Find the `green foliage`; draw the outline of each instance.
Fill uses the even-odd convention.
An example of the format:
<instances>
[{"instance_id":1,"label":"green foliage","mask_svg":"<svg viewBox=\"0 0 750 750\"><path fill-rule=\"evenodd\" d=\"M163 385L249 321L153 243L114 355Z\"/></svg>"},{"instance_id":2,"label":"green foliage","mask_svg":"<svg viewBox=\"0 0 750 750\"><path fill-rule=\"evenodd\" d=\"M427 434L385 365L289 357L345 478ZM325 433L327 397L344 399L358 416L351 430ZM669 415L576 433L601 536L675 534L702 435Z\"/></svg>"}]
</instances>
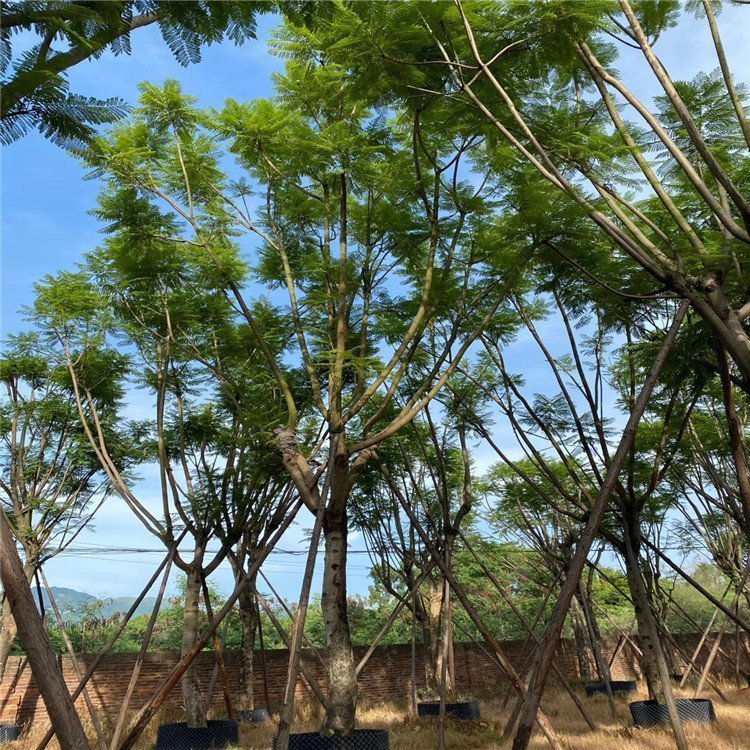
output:
<instances>
[{"instance_id":1,"label":"green foliage","mask_svg":"<svg viewBox=\"0 0 750 750\"><path fill-rule=\"evenodd\" d=\"M94 135L96 126L112 122L125 114L128 108L122 100L114 98L100 100L68 92L67 71L82 60L98 58L107 51L115 55L131 53L131 32L156 22L164 42L181 65L200 62L202 46L228 39L237 44L256 38L256 15L280 9L300 23L309 22L319 3L254 1L230 2L143 0L101 0L97 3L24 0L3 3L0 39L0 72L3 76L0 139L6 145L35 127L59 146L79 148ZM31 43L24 39L20 52L14 54L13 38L22 33L35 40Z\"/></svg>"}]
</instances>

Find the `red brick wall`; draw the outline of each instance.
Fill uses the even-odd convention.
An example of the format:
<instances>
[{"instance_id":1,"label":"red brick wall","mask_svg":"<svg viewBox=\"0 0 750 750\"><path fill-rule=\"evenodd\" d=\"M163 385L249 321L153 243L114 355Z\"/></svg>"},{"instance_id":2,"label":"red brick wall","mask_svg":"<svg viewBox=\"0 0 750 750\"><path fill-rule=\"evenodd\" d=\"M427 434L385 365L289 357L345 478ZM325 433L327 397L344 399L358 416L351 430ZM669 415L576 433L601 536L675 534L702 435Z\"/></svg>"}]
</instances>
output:
<instances>
[{"instance_id":1,"label":"red brick wall","mask_svg":"<svg viewBox=\"0 0 750 750\"><path fill-rule=\"evenodd\" d=\"M378 647L360 675L361 699L366 702L393 701L406 703L409 697L411 673L411 649L409 645ZM0 720L24 723L46 719L46 713L25 657L10 657L0 692ZM504 685L502 674L480 645L456 643L454 649L458 691L477 695L494 694ZM89 694L94 705L105 714L116 714L120 707L135 663L136 654L111 654L104 659L89 684ZM139 708L157 688L179 657L174 653L149 653L143 665L131 705L132 710ZM287 651L277 650L266 653L269 693L272 706L281 703L287 665ZM554 662L563 673L574 679L579 677L574 642L563 639ZM636 676L638 668L636 652L629 644L621 652L613 667L613 679L624 679ZM525 671L531 648L523 641L501 643L509 659L520 672ZM207 692L214 672L215 658L213 652L201 653L197 663L201 686ZM306 651L303 655L304 664L325 689L324 669L314 654ZM230 686L237 688L239 659L235 653L225 654ZM68 656L61 658L65 678L71 690L78 684L72 661ZM263 687L260 659L256 658L255 683L256 702L262 704ZM213 705L220 711L223 700L220 683L217 679L213 694ZM311 697L303 678L297 686L298 697ZM83 655L77 658L83 672L93 659L94 655ZM684 636L685 650L691 653L698 637ZM418 687L423 685L424 673L419 652L417 667ZM170 695L169 704L179 705L181 698L179 687ZM724 648L731 653L734 649L734 638L725 637ZM616 644L609 641L602 646L608 659ZM716 666L729 669L729 662L721 656ZM361 657L366 649L357 649L357 656ZM81 697L81 712L86 711Z\"/></svg>"}]
</instances>

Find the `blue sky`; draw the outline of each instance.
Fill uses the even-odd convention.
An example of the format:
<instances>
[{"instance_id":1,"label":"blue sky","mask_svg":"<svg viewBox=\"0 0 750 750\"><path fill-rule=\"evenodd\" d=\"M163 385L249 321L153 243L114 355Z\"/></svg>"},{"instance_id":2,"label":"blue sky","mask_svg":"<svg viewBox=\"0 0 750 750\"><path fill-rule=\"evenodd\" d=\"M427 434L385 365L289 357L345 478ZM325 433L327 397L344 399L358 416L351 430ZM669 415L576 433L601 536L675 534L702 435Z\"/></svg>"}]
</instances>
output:
<instances>
[{"instance_id":1,"label":"blue sky","mask_svg":"<svg viewBox=\"0 0 750 750\"><path fill-rule=\"evenodd\" d=\"M97 182L85 180L85 171L72 157L34 133L2 150L2 264L0 326L3 335L21 330L24 324L18 310L33 301L33 284L45 275L72 268L101 241L97 221L87 213L96 205ZM237 48L230 43L204 48L202 64L182 68L173 58L155 28L142 29L133 35L131 56L109 56L73 68L70 75L71 91L101 97L118 96L131 103L136 100L138 83L144 80L159 83L170 77L180 80L185 91L197 97L202 106L219 106L228 97L242 101L272 94L271 74L283 70L283 60L269 54L266 40L277 19L268 15L259 20L259 40ZM52 562L46 574L53 585L66 586L95 594L134 595L148 578L160 554L131 555L94 553L84 556L61 558ZM675 79L685 79L715 66L706 25L686 18L680 28L665 33L657 49ZM158 542L147 534L119 499L109 502L77 546L158 548ZM749 7L726 7L719 20L727 53L738 80L750 82ZM657 93L655 79L647 72L640 53L625 48L617 68L638 95L647 98ZM551 387L545 370L529 359L534 346L523 337L508 350L508 363L524 362L523 372L531 388L542 392ZM277 556L266 568L285 596L296 598L304 560ZM366 555L354 554L351 559L350 586L353 592L365 593L368 583ZM282 547L297 549L309 520L305 517L301 525L289 533ZM154 492L154 478L146 475L138 489L145 497ZM229 570L221 570L216 580L223 589L231 588ZM478 462L486 464L487 456L480 454Z\"/></svg>"}]
</instances>

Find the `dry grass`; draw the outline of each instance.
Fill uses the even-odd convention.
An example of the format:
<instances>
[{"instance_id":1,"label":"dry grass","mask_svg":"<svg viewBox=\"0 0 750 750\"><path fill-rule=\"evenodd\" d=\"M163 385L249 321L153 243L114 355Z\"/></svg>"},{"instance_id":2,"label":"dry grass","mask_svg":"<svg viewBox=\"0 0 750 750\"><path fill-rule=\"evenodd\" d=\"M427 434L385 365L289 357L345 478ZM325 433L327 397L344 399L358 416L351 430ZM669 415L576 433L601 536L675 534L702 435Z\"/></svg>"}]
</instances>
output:
<instances>
[{"instance_id":1,"label":"dry grass","mask_svg":"<svg viewBox=\"0 0 750 750\"><path fill-rule=\"evenodd\" d=\"M628 700L618 699L619 720L613 721L606 698L582 699L600 728L597 732L590 732L566 694L552 691L543 705L565 747L571 750L672 750L674 743L668 730L661 729L639 730L633 728L627 704ZM704 697L711 697L717 712L718 722L711 727L687 723L685 727L691 750L750 750L750 689L739 690L727 686L724 691L729 701L725 703L714 694L705 693ZM384 728L390 730L392 750L425 750L436 747L435 720L416 720L405 717L405 709L392 703L372 706L361 706L358 725L362 728ZM476 723L448 722L446 737L447 750L507 750L511 744L499 742L507 709L502 709L500 700L485 700L480 702L483 721ZM264 725L243 725L240 746L244 750L270 750L275 730L275 722ZM315 731L320 725L319 710L311 706L300 706L294 731ZM179 711L172 709L159 715L137 746L141 750L154 746L157 725L182 719ZM33 750L44 732L44 727L36 726L20 741L6 744L7 750ZM532 750L542 750L549 747L544 737L537 733L532 742ZM692 697L692 692L685 692L683 697ZM57 748L55 742L49 748Z\"/></svg>"}]
</instances>

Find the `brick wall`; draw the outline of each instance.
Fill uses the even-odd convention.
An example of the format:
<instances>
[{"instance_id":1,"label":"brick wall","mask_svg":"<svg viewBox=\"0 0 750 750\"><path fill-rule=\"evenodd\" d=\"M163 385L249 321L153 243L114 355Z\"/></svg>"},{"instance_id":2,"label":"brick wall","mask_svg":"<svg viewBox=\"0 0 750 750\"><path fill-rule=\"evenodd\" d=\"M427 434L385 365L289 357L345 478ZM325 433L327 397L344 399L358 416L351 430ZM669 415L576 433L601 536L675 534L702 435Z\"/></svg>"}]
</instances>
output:
<instances>
[{"instance_id":1,"label":"brick wall","mask_svg":"<svg viewBox=\"0 0 750 750\"><path fill-rule=\"evenodd\" d=\"M365 702L392 701L407 703L409 697L411 674L411 647L405 646L378 646L360 675L361 700ZM22 657L10 657L0 692L0 720L23 723L45 719L46 713L26 660ZM95 707L105 715L117 715L136 660L136 654L111 654L103 660L89 684L89 695ZM480 645L456 643L454 648L458 691L477 695L494 694L504 685L502 673ZM149 698L178 659L178 654L161 652L147 654L130 707L137 710ZM271 705L278 705L282 699L288 656L286 649L266 652L268 683ZM639 673L636 650L629 643L620 652L613 666L613 679L631 679ZM554 662L562 673L573 679L579 678L575 647L573 641L562 639ZM506 654L519 672L524 672L530 656L530 646L525 641L501 643ZM215 667L214 653L206 651L200 655L197 664L201 686L208 693ZM312 652L304 651L303 662L325 690L325 675L321 663ZM236 690L239 678L239 657L231 651L225 654L230 686ZM78 682L71 657L60 657L67 684L73 689ZM260 659L256 654L255 693L257 704L262 704L263 689ZM212 703L219 712L223 702L221 684L216 680ZM699 636L682 636L684 652L693 652ZM298 698L313 697L302 678L297 687ZM417 658L418 688L424 684L424 673L419 652ZM734 637L726 636L722 647L729 653L734 652ZM719 655L717 668L731 671L731 665L725 656ZM170 695L169 704L179 706L181 697L179 687ZM616 647L616 641L603 643L604 652L608 659ZM82 655L77 659L83 672L94 655ZM366 649L357 649L358 659ZM80 697L80 711L86 710Z\"/></svg>"}]
</instances>

